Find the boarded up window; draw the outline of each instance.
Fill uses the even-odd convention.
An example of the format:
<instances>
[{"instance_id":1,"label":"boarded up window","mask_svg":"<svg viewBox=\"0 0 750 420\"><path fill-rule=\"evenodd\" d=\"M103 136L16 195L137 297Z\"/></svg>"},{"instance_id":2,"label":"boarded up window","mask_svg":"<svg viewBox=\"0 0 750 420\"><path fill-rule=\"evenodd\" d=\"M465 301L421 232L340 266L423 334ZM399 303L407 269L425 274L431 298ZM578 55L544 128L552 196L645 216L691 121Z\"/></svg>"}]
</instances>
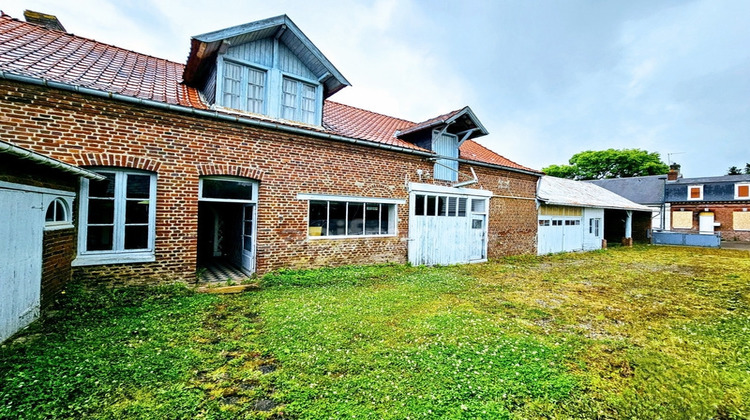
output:
<instances>
[{"instance_id":1,"label":"boarded up window","mask_svg":"<svg viewBox=\"0 0 750 420\"><path fill-rule=\"evenodd\" d=\"M693 213L690 211L678 211L672 213L672 224L673 228L678 229L692 229L693 225Z\"/></svg>"},{"instance_id":2,"label":"boarded up window","mask_svg":"<svg viewBox=\"0 0 750 420\"><path fill-rule=\"evenodd\" d=\"M750 212L733 212L733 230L750 230Z\"/></svg>"},{"instance_id":3,"label":"boarded up window","mask_svg":"<svg viewBox=\"0 0 750 420\"><path fill-rule=\"evenodd\" d=\"M689 189L689 193L688 198L692 200L698 200L702 199L702 186L690 186Z\"/></svg>"},{"instance_id":4,"label":"boarded up window","mask_svg":"<svg viewBox=\"0 0 750 420\"><path fill-rule=\"evenodd\" d=\"M740 199L741 198L750 198L750 185L743 184L739 184L738 186L737 184L736 194L736 198Z\"/></svg>"}]
</instances>

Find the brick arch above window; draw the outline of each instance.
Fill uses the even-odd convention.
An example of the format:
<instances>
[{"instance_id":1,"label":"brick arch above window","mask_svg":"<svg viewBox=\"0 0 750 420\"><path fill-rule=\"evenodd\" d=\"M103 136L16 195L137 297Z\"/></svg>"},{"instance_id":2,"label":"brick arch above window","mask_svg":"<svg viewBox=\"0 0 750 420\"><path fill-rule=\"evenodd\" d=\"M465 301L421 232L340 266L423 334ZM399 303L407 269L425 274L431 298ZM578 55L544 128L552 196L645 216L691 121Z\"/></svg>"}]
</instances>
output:
<instances>
[{"instance_id":1,"label":"brick arch above window","mask_svg":"<svg viewBox=\"0 0 750 420\"><path fill-rule=\"evenodd\" d=\"M118 167L135 169L139 169L152 172L157 172L162 163L151 159L127 154L101 153L88 153L75 156L75 164L79 166L91 166L114 167Z\"/></svg>"},{"instance_id":2,"label":"brick arch above window","mask_svg":"<svg viewBox=\"0 0 750 420\"><path fill-rule=\"evenodd\" d=\"M234 176L258 180L258 181L262 180L265 172L261 169L229 164L202 164L197 165L198 171L200 176L212 176L217 175L230 176Z\"/></svg>"}]
</instances>

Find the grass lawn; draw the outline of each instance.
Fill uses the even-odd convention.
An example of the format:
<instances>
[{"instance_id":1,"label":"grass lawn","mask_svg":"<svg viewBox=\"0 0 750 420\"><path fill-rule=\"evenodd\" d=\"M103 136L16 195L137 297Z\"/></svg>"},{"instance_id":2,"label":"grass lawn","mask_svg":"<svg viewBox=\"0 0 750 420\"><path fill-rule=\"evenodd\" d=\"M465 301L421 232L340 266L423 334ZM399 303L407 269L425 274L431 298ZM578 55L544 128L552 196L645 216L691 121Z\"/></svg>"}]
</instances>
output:
<instances>
[{"instance_id":1,"label":"grass lawn","mask_svg":"<svg viewBox=\"0 0 750 420\"><path fill-rule=\"evenodd\" d=\"M200 295L181 287L102 289L93 293L69 288L57 314L27 330L20 340L0 346L0 418L308 418L312 419L369 418L466 418L733 419L750 418L750 253L743 251L694 249L671 247L635 247L579 254L513 257L485 264L431 268L400 266L351 267L305 271L282 271L262 278L263 290L239 295Z\"/></svg>"}]
</instances>

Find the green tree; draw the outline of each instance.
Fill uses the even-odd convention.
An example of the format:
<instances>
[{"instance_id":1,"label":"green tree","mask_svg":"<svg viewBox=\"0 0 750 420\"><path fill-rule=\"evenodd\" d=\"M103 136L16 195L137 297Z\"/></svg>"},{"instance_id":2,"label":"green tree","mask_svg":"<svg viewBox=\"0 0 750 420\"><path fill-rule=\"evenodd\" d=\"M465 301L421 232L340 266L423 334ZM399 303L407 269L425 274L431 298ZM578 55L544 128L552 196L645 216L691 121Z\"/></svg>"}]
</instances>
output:
<instances>
[{"instance_id":1,"label":"green tree","mask_svg":"<svg viewBox=\"0 0 750 420\"><path fill-rule=\"evenodd\" d=\"M569 165L551 165L542 169L544 173L551 176L580 180L631 177L666 174L670 168L661 160L659 153L636 149L609 149L601 151L585 151L577 153L570 158Z\"/></svg>"},{"instance_id":2,"label":"green tree","mask_svg":"<svg viewBox=\"0 0 750 420\"><path fill-rule=\"evenodd\" d=\"M742 171L736 166L731 166L728 170L727 175L741 175L742 173Z\"/></svg>"},{"instance_id":3,"label":"green tree","mask_svg":"<svg viewBox=\"0 0 750 420\"><path fill-rule=\"evenodd\" d=\"M744 169L744 174L750 174L750 163L746 163L746 165Z\"/></svg>"}]
</instances>

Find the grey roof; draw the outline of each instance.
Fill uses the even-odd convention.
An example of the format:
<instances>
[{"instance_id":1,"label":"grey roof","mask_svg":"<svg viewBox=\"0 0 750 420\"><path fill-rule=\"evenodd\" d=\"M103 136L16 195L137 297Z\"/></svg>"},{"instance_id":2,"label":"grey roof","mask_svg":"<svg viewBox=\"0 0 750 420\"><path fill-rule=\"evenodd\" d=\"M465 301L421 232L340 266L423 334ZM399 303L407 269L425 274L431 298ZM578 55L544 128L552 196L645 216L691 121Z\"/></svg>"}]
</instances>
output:
<instances>
[{"instance_id":1,"label":"grey roof","mask_svg":"<svg viewBox=\"0 0 750 420\"><path fill-rule=\"evenodd\" d=\"M615 193L636 203L647 205L662 204L664 197L664 187L667 176L665 175L650 176L623 178L616 178L586 181Z\"/></svg>"},{"instance_id":2,"label":"grey roof","mask_svg":"<svg viewBox=\"0 0 750 420\"><path fill-rule=\"evenodd\" d=\"M710 183L733 182L746 182L750 181L750 173L745 175L730 175L709 177L691 178L679 178L675 181L669 181L670 184L701 184Z\"/></svg>"},{"instance_id":3,"label":"grey roof","mask_svg":"<svg viewBox=\"0 0 750 420\"><path fill-rule=\"evenodd\" d=\"M650 208L633 202L623 197L603 188L588 182L584 182L548 176L542 176L539 181L537 191L537 198L546 204L581 207L627 210L643 211L652 212Z\"/></svg>"}]
</instances>

